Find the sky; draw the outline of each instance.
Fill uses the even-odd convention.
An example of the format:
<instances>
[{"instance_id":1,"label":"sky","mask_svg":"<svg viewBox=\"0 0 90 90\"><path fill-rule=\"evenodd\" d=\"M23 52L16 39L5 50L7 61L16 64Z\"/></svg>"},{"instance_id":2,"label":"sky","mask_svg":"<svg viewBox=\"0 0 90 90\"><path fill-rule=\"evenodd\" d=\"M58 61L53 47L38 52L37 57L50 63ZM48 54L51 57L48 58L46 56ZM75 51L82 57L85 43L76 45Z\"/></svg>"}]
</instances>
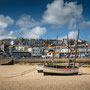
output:
<instances>
[{"instance_id":1,"label":"sky","mask_svg":"<svg viewBox=\"0 0 90 90\"><path fill-rule=\"evenodd\" d=\"M90 0L0 0L0 39L13 38L27 38L31 39L32 38L55 39L57 36L58 34L58 38L61 39L66 38L67 33L69 37L71 39L76 38L77 34L77 31L80 30L80 34L79 38L85 40L90 41L90 4L89 6Z\"/></svg>"}]
</instances>

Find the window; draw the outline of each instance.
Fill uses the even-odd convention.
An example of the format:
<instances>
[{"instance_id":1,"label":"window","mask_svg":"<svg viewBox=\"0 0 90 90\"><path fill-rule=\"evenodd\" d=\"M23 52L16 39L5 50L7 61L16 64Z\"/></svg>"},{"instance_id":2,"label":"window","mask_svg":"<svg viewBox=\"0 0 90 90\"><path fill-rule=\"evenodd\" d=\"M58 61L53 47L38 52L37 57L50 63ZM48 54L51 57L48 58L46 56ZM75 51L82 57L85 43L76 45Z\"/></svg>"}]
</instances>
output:
<instances>
[{"instance_id":1,"label":"window","mask_svg":"<svg viewBox=\"0 0 90 90\"><path fill-rule=\"evenodd\" d=\"M51 53L48 54L51 55Z\"/></svg>"}]
</instances>

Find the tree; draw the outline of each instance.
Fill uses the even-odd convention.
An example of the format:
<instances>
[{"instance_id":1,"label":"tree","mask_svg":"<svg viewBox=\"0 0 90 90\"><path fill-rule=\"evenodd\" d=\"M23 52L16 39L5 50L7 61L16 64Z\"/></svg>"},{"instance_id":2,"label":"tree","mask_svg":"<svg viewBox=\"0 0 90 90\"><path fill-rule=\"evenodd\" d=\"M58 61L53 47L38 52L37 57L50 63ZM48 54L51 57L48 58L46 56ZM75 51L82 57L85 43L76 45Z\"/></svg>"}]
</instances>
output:
<instances>
[{"instance_id":1,"label":"tree","mask_svg":"<svg viewBox=\"0 0 90 90\"><path fill-rule=\"evenodd\" d=\"M74 40L70 40L69 43L70 45L74 45L75 44Z\"/></svg>"}]
</instances>

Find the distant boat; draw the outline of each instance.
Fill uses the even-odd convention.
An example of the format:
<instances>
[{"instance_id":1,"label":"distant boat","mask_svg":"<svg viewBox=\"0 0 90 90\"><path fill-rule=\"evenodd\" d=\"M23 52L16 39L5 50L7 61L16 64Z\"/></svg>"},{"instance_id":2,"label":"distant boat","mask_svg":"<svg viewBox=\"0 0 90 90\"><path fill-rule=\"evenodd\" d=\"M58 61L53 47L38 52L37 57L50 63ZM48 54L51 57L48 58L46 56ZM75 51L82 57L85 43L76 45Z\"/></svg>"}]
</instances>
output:
<instances>
[{"instance_id":1,"label":"distant boat","mask_svg":"<svg viewBox=\"0 0 90 90\"><path fill-rule=\"evenodd\" d=\"M14 60L13 59L11 60L7 62L7 61L1 64L2 65L14 65Z\"/></svg>"},{"instance_id":2,"label":"distant boat","mask_svg":"<svg viewBox=\"0 0 90 90\"><path fill-rule=\"evenodd\" d=\"M43 69L44 65L42 64L38 64L36 68L38 73L44 72L43 71Z\"/></svg>"}]
</instances>

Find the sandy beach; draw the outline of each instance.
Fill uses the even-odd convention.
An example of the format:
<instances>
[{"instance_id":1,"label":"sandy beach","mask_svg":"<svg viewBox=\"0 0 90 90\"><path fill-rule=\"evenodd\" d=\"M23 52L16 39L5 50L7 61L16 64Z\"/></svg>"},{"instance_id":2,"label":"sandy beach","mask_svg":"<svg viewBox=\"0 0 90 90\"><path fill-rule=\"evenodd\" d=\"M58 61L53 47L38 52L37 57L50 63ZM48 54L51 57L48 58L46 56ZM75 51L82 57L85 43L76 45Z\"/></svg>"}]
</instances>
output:
<instances>
[{"instance_id":1,"label":"sandy beach","mask_svg":"<svg viewBox=\"0 0 90 90\"><path fill-rule=\"evenodd\" d=\"M50 75L44 76L43 73L37 73L36 69L36 65L13 65L9 66L10 65L6 66L0 66L0 90L90 90L90 68L86 68L82 67L81 66L80 71L82 74L80 75L72 75L66 76L60 75L58 76L54 75Z\"/></svg>"}]
</instances>

